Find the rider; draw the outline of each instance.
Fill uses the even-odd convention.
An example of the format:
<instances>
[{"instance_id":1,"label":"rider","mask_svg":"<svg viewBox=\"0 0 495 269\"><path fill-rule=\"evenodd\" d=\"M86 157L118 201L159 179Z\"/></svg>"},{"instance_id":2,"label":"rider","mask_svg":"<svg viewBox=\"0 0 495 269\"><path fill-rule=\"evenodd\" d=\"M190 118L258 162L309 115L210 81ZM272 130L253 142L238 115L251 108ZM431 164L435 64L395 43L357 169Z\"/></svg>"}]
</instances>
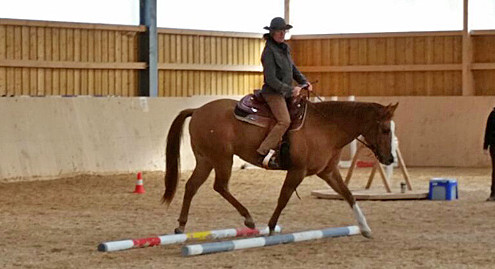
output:
<instances>
[{"instance_id":1,"label":"rider","mask_svg":"<svg viewBox=\"0 0 495 269\"><path fill-rule=\"evenodd\" d=\"M296 67L290 55L290 48L285 42L285 33L293 27L286 23L284 19L279 17L275 17L271 21L270 25L263 28L270 31L263 36L266 41L261 60L263 66L264 84L261 90L261 94L269 106L277 122L256 151L263 156L263 164L266 168L270 160L273 156L278 145L291 123L289 112L286 103L292 97L297 97L302 89L302 86L292 86L293 79L300 85L306 84L308 90L312 91L312 85L307 81L305 77Z\"/></svg>"},{"instance_id":2,"label":"rider","mask_svg":"<svg viewBox=\"0 0 495 269\"><path fill-rule=\"evenodd\" d=\"M495 106L489 115L485 129L485 132L483 148L485 152L489 152L491 158L492 164L492 169L491 180L492 178L491 186L491 190L490 195L487 201L495 201Z\"/></svg>"}]
</instances>

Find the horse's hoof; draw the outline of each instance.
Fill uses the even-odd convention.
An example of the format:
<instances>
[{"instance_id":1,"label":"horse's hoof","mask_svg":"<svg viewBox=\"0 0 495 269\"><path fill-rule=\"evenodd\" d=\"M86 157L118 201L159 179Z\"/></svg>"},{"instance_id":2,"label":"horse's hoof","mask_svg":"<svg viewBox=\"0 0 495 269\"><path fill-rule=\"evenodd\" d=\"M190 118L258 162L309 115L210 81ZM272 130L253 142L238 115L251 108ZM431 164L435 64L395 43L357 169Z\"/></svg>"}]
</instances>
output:
<instances>
[{"instance_id":1,"label":"horse's hoof","mask_svg":"<svg viewBox=\"0 0 495 269\"><path fill-rule=\"evenodd\" d=\"M365 231L361 230L361 234L365 237L369 239L373 238L372 237L371 231Z\"/></svg>"},{"instance_id":2,"label":"horse's hoof","mask_svg":"<svg viewBox=\"0 0 495 269\"><path fill-rule=\"evenodd\" d=\"M184 232L184 230L180 228L175 228L174 233L177 234L183 234Z\"/></svg>"},{"instance_id":3,"label":"horse's hoof","mask_svg":"<svg viewBox=\"0 0 495 269\"><path fill-rule=\"evenodd\" d=\"M256 225L255 227L255 224L253 220L245 220L244 222L245 226L251 229L255 229Z\"/></svg>"},{"instance_id":4,"label":"horse's hoof","mask_svg":"<svg viewBox=\"0 0 495 269\"><path fill-rule=\"evenodd\" d=\"M495 196L491 196L485 201L495 201Z\"/></svg>"}]
</instances>

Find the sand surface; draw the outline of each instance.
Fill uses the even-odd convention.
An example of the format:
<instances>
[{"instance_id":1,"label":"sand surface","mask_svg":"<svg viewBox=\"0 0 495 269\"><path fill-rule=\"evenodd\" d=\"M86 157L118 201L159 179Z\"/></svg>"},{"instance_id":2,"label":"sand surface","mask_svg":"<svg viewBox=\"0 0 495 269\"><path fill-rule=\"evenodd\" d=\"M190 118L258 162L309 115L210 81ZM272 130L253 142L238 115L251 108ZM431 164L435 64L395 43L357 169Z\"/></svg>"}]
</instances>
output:
<instances>
[{"instance_id":1,"label":"sand surface","mask_svg":"<svg viewBox=\"0 0 495 269\"><path fill-rule=\"evenodd\" d=\"M144 173L145 195L133 194L136 175L83 176L53 180L10 183L0 183L0 268L236 268L493 268L495 261L495 202L484 202L489 193L490 169L428 168L409 168L414 189L427 190L430 177L452 177L458 179L460 199L455 201L358 201L374 234L372 239L356 236L319 240L191 257L181 257L180 245L135 249L117 252L97 252L97 245L103 241L148 237L171 233L176 226L186 179L190 173L182 174L176 197L168 210L159 202L164 188L162 173ZM279 221L285 232L290 232L352 225L356 224L351 210L345 201L317 199L310 195L311 190L328 188L318 177L307 177L298 189L301 201L294 194ZM258 226L265 226L275 206L285 173L255 169L233 171L230 188L232 192L250 211ZM193 201L186 232L242 227L243 219L234 208L212 189L213 177L209 177ZM358 168L351 182L351 189L359 189L365 186L370 169ZM392 185L397 188L401 181L400 174L396 170ZM372 188L383 190L381 183L376 178Z\"/></svg>"}]
</instances>

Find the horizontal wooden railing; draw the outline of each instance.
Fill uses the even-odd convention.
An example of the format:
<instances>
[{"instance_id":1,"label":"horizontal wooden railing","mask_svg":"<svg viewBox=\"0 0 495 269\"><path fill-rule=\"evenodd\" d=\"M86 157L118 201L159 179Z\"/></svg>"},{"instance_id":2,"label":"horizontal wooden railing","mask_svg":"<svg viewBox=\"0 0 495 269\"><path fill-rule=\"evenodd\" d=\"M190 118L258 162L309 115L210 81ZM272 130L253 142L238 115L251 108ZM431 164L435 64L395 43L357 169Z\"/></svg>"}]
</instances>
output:
<instances>
[{"instance_id":1,"label":"horizontal wooden railing","mask_svg":"<svg viewBox=\"0 0 495 269\"><path fill-rule=\"evenodd\" d=\"M10 67L33 68L62 69L88 69L111 70L138 70L146 68L146 63L142 62L85 62L63 61L45 61L23 60L0 60L0 67Z\"/></svg>"},{"instance_id":2,"label":"horizontal wooden railing","mask_svg":"<svg viewBox=\"0 0 495 269\"><path fill-rule=\"evenodd\" d=\"M217 71L238 72L262 72L262 65L223 65L201 64L172 64L162 63L158 65L158 70L178 70L201 71Z\"/></svg>"},{"instance_id":3,"label":"horizontal wooden railing","mask_svg":"<svg viewBox=\"0 0 495 269\"><path fill-rule=\"evenodd\" d=\"M394 32L372 33L360 33L338 34L327 34L305 35L295 35L291 36L291 39L296 40L303 40L326 39L359 39L382 38L386 38L393 37L391 38L404 37L420 37L443 36L462 36L462 31L425 31L423 32Z\"/></svg>"},{"instance_id":4,"label":"horizontal wooden railing","mask_svg":"<svg viewBox=\"0 0 495 269\"><path fill-rule=\"evenodd\" d=\"M462 70L462 64L433 64L429 65L421 64L417 64L415 65L356 65L334 66L300 66L299 70L303 72L398 72L431 71L449 71Z\"/></svg>"},{"instance_id":5,"label":"horizontal wooden railing","mask_svg":"<svg viewBox=\"0 0 495 269\"><path fill-rule=\"evenodd\" d=\"M157 34L168 34L181 35L196 36L219 37L229 37L242 38L261 39L263 35L258 33L249 33L222 31L195 30L182 29L166 28L161 28L157 29Z\"/></svg>"},{"instance_id":6,"label":"horizontal wooden railing","mask_svg":"<svg viewBox=\"0 0 495 269\"><path fill-rule=\"evenodd\" d=\"M74 29L97 30L125 31L134 32L145 32L147 27L143 26L119 25L105 24L82 23L66 22L44 21L34 20L30 20L8 19L0 18L0 25L20 26L29 27L34 27L57 28Z\"/></svg>"}]
</instances>

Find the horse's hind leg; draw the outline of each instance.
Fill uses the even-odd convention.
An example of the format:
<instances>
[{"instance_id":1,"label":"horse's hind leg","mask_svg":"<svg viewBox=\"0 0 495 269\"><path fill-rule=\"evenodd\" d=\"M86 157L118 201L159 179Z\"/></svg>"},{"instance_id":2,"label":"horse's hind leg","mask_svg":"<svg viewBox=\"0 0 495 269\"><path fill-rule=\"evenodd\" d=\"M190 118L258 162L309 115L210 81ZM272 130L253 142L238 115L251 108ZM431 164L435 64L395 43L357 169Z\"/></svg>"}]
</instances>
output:
<instances>
[{"instance_id":1,"label":"horse's hind leg","mask_svg":"<svg viewBox=\"0 0 495 269\"><path fill-rule=\"evenodd\" d=\"M197 163L193 172L186 184L184 196L180 216L178 220L180 226L174 230L176 234L184 232L186 223L188 219L188 215L192 199L201 185L205 182L213 168L210 163L203 159L197 157L196 160Z\"/></svg>"},{"instance_id":2,"label":"horse's hind leg","mask_svg":"<svg viewBox=\"0 0 495 269\"><path fill-rule=\"evenodd\" d=\"M216 175L214 185L214 190L216 191L233 206L234 206L241 216L245 218L244 224L250 228L255 228L255 224L248 210L231 194L229 190L228 185L231 175L233 161L231 157L221 161L216 161L214 167Z\"/></svg>"},{"instance_id":3,"label":"horse's hind leg","mask_svg":"<svg viewBox=\"0 0 495 269\"><path fill-rule=\"evenodd\" d=\"M352 209L358 222L359 227L362 235L368 238L372 237L371 236L371 230L368 225L366 219L361 210L354 197L343 180L337 167L328 172L324 172L317 175L324 180L339 194L348 202Z\"/></svg>"}]
</instances>

